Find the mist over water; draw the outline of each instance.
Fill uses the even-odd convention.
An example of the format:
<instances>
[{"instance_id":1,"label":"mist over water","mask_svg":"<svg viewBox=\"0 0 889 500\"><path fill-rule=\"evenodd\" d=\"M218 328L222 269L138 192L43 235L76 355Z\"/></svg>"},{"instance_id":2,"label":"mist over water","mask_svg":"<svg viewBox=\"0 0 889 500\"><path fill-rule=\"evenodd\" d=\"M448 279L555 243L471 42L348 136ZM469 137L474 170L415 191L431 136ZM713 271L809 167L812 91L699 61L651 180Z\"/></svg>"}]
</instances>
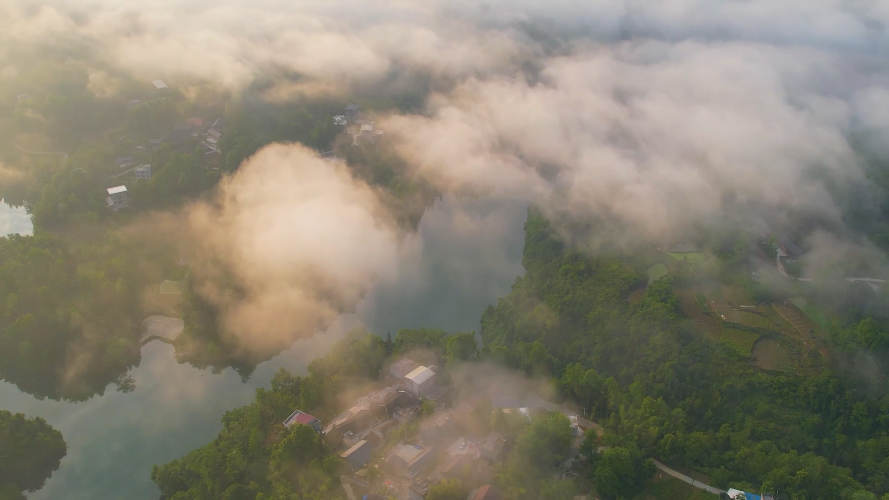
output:
<instances>
[{"instance_id":1,"label":"mist over water","mask_svg":"<svg viewBox=\"0 0 889 500\"><path fill-rule=\"evenodd\" d=\"M80 403L40 401L0 381L0 400L6 410L42 417L65 435L69 453L43 489L27 496L32 500L63 498L71 500L119 499L154 500L160 495L150 478L151 465L167 462L211 441L221 429L220 420L225 411L252 402L255 388L266 387L273 373L281 367L302 375L311 360L326 353L330 345L351 328L365 324L370 331L383 335L401 328L430 327L452 331L477 329L482 310L508 292L516 277L522 273L521 256L526 205L519 203L504 203L481 200L460 200L446 196L425 214L416 234L409 236L399 248L397 273L376 283L353 314L342 315L327 331L297 342L286 352L260 365L246 383L231 369L215 374L176 363L171 346L155 341L143 347L141 365L129 373L136 380L136 389L127 395L109 387L105 394Z\"/></svg>"}]
</instances>

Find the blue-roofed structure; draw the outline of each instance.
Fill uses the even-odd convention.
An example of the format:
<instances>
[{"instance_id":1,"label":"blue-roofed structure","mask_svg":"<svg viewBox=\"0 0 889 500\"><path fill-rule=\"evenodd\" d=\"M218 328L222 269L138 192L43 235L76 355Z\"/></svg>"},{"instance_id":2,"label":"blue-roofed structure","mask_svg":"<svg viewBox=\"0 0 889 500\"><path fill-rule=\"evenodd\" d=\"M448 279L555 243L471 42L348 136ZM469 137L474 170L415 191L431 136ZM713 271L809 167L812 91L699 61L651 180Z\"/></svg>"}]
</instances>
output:
<instances>
[{"instance_id":1,"label":"blue-roofed structure","mask_svg":"<svg viewBox=\"0 0 889 500\"><path fill-rule=\"evenodd\" d=\"M746 492L732 488L730 488L726 493L730 499L735 500L763 500L762 496Z\"/></svg>"}]
</instances>

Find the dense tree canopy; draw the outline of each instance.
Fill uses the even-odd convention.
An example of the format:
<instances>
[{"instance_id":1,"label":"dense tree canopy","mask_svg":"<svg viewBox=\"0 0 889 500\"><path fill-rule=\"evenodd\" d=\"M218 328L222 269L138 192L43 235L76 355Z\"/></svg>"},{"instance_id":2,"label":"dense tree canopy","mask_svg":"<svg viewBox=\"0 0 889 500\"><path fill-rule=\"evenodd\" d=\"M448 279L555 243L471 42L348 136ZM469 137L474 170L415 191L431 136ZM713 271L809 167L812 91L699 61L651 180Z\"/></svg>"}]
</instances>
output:
<instances>
[{"instance_id":1,"label":"dense tree canopy","mask_svg":"<svg viewBox=\"0 0 889 500\"><path fill-rule=\"evenodd\" d=\"M41 418L28 419L22 414L14 414L0 409L0 500L17 500L26 498L21 492L26 491L33 492L41 488L54 471L59 467L61 459L67 454L67 448L61 433L54 429Z\"/></svg>"},{"instance_id":2,"label":"dense tree canopy","mask_svg":"<svg viewBox=\"0 0 889 500\"><path fill-rule=\"evenodd\" d=\"M826 369L817 374L765 373L720 344L709 341L684 317L670 281L662 280L650 284L641 299L631 305L626 299L631 289L640 285L641 277L630 257L615 255L583 255L561 244L547 220L532 210L526 225L525 276L517 280L510 294L485 312L481 322L485 355L532 373L547 373L555 376L564 395L578 402L587 414L606 424L608 444L630 449L637 447L643 455L656 455L669 462L706 471L718 486L777 489L794 498L846 498L866 488L879 495L889 492L886 455L889 436L889 395ZM882 331L866 318L851 334L861 342L881 345ZM614 479L615 473L602 471L597 480ZM626 495L618 486L609 494Z\"/></svg>"},{"instance_id":3,"label":"dense tree canopy","mask_svg":"<svg viewBox=\"0 0 889 500\"><path fill-rule=\"evenodd\" d=\"M6 306L0 310L0 377L39 397L82 399L102 390L107 384L120 376L139 359L138 292L135 288L137 278L130 242L120 233L109 233L104 239L75 246L58 237L43 233L33 236L12 236L0 239L0 293Z\"/></svg>"}]
</instances>

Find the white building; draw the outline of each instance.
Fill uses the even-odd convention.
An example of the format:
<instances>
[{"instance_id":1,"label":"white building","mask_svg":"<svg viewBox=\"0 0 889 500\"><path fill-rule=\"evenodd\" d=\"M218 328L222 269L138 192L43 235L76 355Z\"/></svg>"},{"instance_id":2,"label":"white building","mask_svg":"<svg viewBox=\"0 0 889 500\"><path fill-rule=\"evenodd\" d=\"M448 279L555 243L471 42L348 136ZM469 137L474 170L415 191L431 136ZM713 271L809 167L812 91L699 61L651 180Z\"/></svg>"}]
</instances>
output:
<instances>
[{"instance_id":1,"label":"white building","mask_svg":"<svg viewBox=\"0 0 889 500\"><path fill-rule=\"evenodd\" d=\"M146 179L144 180L150 179L151 175L151 164L146 164L135 168L134 172L137 179Z\"/></svg>"},{"instance_id":2,"label":"white building","mask_svg":"<svg viewBox=\"0 0 889 500\"><path fill-rule=\"evenodd\" d=\"M432 388L434 384L434 379L435 373L427 367L423 366L419 366L404 377L406 382L406 387L408 391L416 397L419 398L423 396L424 392Z\"/></svg>"},{"instance_id":3,"label":"white building","mask_svg":"<svg viewBox=\"0 0 889 500\"><path fill-rule=\"evenodd\" d=\"M126 208L128 205L127 188L122 185L116 187L108 188L107 191L108 196L107 196L106 200L108 207L115 211L122 208Z\"/></svg>"},{"instance_id":4,"label":"white building","mask_svg":"<svg viewBox=\"0 0 889 500\"><path fill-rule=\"evenodd\" d=\"M161 80L155 80L151 82L156 88L157 90L161 90L168 89L168 86Z\"/></svg>"}]
</instances>

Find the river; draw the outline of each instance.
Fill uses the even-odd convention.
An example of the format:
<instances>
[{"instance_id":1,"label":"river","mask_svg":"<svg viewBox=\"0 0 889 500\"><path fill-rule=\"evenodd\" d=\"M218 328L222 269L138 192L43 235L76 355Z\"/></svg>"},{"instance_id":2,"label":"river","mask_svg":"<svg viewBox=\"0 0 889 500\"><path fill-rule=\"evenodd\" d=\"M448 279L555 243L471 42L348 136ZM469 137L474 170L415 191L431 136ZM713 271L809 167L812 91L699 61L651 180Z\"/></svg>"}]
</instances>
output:
<instances>
[{"instance_id":1,"label":"river","mask_svg":"<svg viewBox=\"0 0 889 500\"><path fill-rule=\"evenodd\" d=\"M31 234L33 229L30 216L24 207L15 207L8 204L0 198L0 236L4 236L15 233L20 234Z\"/></svg>"},{"instance_id":2,"label":"river","mask_svg":"<svg viewBox=\"0 0 889 500\"><path fill-rule=\"evenodd\" d=\"M225 411L251 402L256 387L267 387L272 374L281 366L301 375L310 360L325 353L330 344L350 328L362 324L381 336L400 328L431 327L454 331L477 330L482 310L508 292L516 277L522 273L521 257L526 210L524 204L502 204L476 200L460 201L447 197L430 209L421 221L417 234L403 243L396 275L376 284L358 306L355 313L341 316L328 331L298 342L287 351L260 366L245 384L231 368L217 375L175 362L171 345L155 341L143 347L141 364L130 372L137 385L132 393L107 392L82 403L40 401L0 381L0 408L42 417L64 434L69 453L43 489L27 496L32 500L64 498L68 500L156 500L160 494L149 478L152 465L169 461L212 440L221 428L220 418Z\"/></svg>"}]
</instances>

